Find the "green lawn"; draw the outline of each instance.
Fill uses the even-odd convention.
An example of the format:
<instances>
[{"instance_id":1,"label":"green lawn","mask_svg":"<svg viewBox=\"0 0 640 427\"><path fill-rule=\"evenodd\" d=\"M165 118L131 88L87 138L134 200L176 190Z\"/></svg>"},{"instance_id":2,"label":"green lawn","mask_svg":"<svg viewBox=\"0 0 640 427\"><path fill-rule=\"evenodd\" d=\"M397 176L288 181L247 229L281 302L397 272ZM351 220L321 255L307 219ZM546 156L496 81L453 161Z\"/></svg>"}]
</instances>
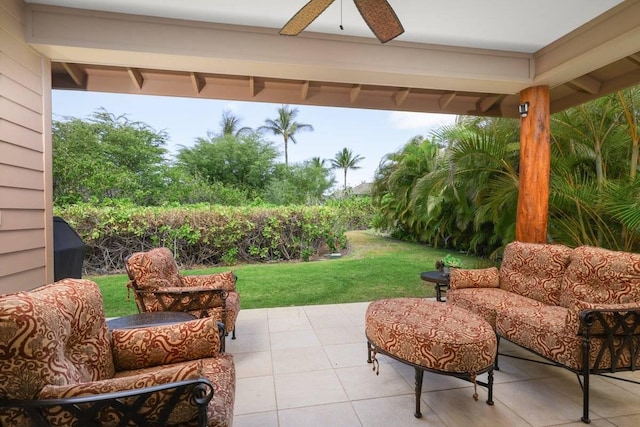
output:
<instances>
[{"instance_id":1,"label":"green lawn","mask_svg":"<svg viewBox=\"0 0 640 427\"><path fill-rule=\"evenodd\" d=\"M341 258L307 262L292 262L272 264L252 264L183 271L186 275L218 272L232 269L238 277L237 287L241 296L241 308L257 308L370 301L381 298L410 296L431 297L435 294L433 285L420 280L419 272L434 269L435 261L445 256L450 251L433 249L422 245L398 241L366 231L347 232L351 249ZM105 301L105 313L107 317L121 316L137 312L133 296L127 301L126 274L88 277L99 284ZM456 254L467 268L483 265L482 261L476 258Z\"/></svg>"}]
</instances>

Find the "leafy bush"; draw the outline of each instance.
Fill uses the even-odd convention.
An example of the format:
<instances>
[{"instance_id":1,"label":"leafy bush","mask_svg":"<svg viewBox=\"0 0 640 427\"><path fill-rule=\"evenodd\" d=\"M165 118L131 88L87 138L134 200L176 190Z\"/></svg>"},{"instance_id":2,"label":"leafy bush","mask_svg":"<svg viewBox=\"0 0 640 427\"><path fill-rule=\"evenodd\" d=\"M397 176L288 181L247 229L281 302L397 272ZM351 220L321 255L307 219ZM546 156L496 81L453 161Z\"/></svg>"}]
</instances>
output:
<instances>
[{"instance_id":1,"label":"leafy bush","mask_svg":"<svg viewBox=\"0 0 640 427\"><path fill-rule=\"evenodd\" d=\"M231 264L238 262L266 262L307 258L310 254L319 255L346 247L347 242L340 208L312 206L270 207L230 207L203 204L174 207L141 207L121 202L109 206L96 206L88 204L73 205L54 209L56 215L62 217L73 226L88 246L84 264L86 274L100 274L122 271L124 258L134 252L164 245L173 251L178 263L185 267L204 265Z\"/></svg>"}]
</instances>

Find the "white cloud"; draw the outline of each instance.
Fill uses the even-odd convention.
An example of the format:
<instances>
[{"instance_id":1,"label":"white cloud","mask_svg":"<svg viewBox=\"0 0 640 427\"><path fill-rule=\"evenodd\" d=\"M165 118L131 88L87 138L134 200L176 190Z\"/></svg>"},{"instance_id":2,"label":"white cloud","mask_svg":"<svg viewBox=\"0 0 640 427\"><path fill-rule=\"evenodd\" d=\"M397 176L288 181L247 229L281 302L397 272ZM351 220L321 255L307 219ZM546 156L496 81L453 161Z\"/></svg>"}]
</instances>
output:
<instances>
[{"instance_id":1,"label":"white cloud","mask_svg":"<svg viewBox=\"0 0 640 427\"><path fill-rule=\"evenodd\" d=\"M429 130L444 125L454 123L456 115L427 113L407 112L392 111L389 116L389 120L392 126L397 129L409 130L412 129L420 129Z\"/></svg>"}]
</instances>

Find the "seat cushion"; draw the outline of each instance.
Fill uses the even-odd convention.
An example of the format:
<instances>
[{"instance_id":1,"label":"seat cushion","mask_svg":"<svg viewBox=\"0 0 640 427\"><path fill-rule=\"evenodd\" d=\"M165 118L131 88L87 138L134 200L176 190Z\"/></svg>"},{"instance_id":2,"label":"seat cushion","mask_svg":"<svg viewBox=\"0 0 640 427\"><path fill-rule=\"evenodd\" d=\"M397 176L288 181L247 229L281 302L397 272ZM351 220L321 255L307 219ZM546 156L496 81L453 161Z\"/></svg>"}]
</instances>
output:
<instances>
[{"instance_id":1,"label":"seat cushion","mask_svg":"<svg viewBox=\"0 0 640 427\"><path fill-rule=\"evenodd\" d=\"M40 399L51 399L77 397L128 390L134 390L178 381L202 378L204 376L201 361L192 361L184 363L159 367L155 369L128 375L102 381L88 382L67 386L45 386L39 395ZM197 406L190 400L191 394L186 394L176 401L170 401L173 395L172 391L160 391L144 403L139 410L151 422L168 426L173 426L193 420L197 418ZM75 425L79 422L76 417L71 411L61 410L57 406L45 411L48 422L53 426L65 427ZM99 413L100 425L104 427L117 426L120 421L120 411L114 411L108 407ZM160 418L161 413L168 404L173 408L168 419ZM125 399L128 405L138 400L138 396Z\"/></svg>"},{"instance_id":2,"label":"seat cushion","mask_svg":"<svg viewBox=\"0 0 640 427\"><path fill-rule=\"evenodd\" d=\"M482 317L485 320L495 329L496 325L496 313L509 306L514 305L532 307L543 307L544 303L496 288L467 288L451 290L447 292L447 303L467 310Z\"/></svg>"},{"instance_id":3,"label":"seat cushion","mask_svg":"<svg viewBox=\"0 0 640 427\"><path fill-rule=\"evenodd\" d=\"M478 373L492 367L497 347L494 331L482 318L460 308L419 298L394 298L375 301L370 304L366 313L365 324L366 336L371 344L398 359L430 370L451 373Z\"/></svg>"},{"instance_id":4,"label":"seat cushion","mask_svg":"<svg viewBox=\"0 0 640 427\"><path fill-rule=\"evenodd\" d=\"M561 285L569 260L572 249L563 245L527 243L515 241L505 246L504 258L500 268L500 289L530 298L548 305L556 305L560 304Z\"/></svg>"}]
</instances>

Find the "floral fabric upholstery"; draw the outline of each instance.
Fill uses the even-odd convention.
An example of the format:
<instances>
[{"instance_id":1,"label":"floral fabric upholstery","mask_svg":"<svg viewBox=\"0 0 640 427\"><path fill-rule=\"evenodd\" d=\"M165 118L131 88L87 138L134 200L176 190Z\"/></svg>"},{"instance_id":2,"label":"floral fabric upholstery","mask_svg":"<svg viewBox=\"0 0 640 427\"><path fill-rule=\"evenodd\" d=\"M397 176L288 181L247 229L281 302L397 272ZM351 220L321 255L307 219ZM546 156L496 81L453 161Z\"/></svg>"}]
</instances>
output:
<instances>
[{"instance_id":1,"label":"floral fabric upholstery","mask_svg":"<svg viewBox=\"0 0 640 427\"><path fill-rule=\"evenodd\" d=\"M176 287L182 286L181 280L177 265L170 250L164 247L160 247L146 252L137 252L131 255L127 262L128 270L137 284L139 289L146 290L154 290L159 288Z\"/></svg>"},{"instance_id":2,"label":"floral fabric upholstery","mask_svg":"<svg viewBox=\"0 0 640 427\"><path fill-rule=\"evenodd\" d=\"M498 335L567 367L578 370L583 368L583 339L579 317L581 311L587 309L631 310L640 307L640 255L585 246L573 249L560 245L553 245L513 242L505 247L504 259L500 269L500 289L458 287L447 292L447 303L480 314L494 327ZM608 351L603 354L602 361L596 366L596 356L603 347L604 339L592 337L590 341L590 369L603 369L611 366L611 355ZM622 346L623 327L617 327L612 348L617 352ZM631 366L631 356L626 348L616 366L622 368ZM609 328L614 327L613 314L606 314L605 322ZM603 332L603 327L591 329L594 334ZM628 331L631 318L625 327Z\"/></svg>"},{"instance_id":3,"label":"floral fabric upholstery","mask_svg":"<svg viewBox=\"0 0 640 427\"><path fill-rule=\"evenodd\" d=\"M544 303L505 291L501 289L475 288L449 290L447 293L447 302L453 305L467 310L480 316L484 319L495 329L497 312L501 311L506 307L513 305L533 307L544 307Z\"/></svg>"},{"instance_id":4,"label":"floral fabric upholstery","mask_svg":"<svg viewBox=\"0 0 640 427\"><path fill-rule=\"evenodd\" d=\"M568 307L575 300L593 303L612 304L640 302L640 254L622 252L587 246L582 246L575 249L571 255L571 262L566 270L562 283L562 294L561 305Z\"/></svg>"},{"instance_id":5,"label":"floral fabric upholstery","mask_svg":"<svg viewBox=\"0 0 640 427\"><path fill-rule=\"evenodd\" d=\"M112 332L114 364L117 370L127 370L164 365L197 359L215 357L220 345L220 339L216 322L211 317L170 325L132 329L117 329Z\"/></svg>"},{"instance_id":6,"label":"floral fabric upholstery","mask_svg":"<svg viewBox=\"0 0 640 427\"><path fill-rule=\"evenodd\" d=\"M484 371L492 366L495 358L497 345L494 331L482 318L459 308L418 298L397 298L374 301L370 304L366 313L366 335L370 343L388 353L402 360L428 369L451 373L470 374Z\"/></svg>"},{"instance_id":7,"label":"floral fabric upholstery","mask_svg":"<svg viewBox=\"0 0 640 427\"><path fill-rule=\"evenodd\" d=\"M579 370L583 369L582 352L583 337L575 333L574 328L566 324L568 309L559 306L529 307L522 307L514 305L497 313L497 334L513 342L572 369ZM596 357L603 343L603 339L592 339L590 355L590 369L603 369L611 366L611 354L606 352L600 364L595 367ZM620 368L631 366L631 358L628 351L624 351L618 364ZM618 349L621 343L619 339L613 346Z\"/></svg>"},{"instance_id":8,"label":"floral fabric upholstery","mask_svg":"<svg viewBox=\"0 0 640 427\"><path fill-rule=\"evenodd\" d=\"M209 426L227 426L232 424L235 389L235 374L232 356L219 353L219 337L216 320L208 318L166 326L124 330L109 331L104 317L102 299L98 286L91 281L79 279L65 279L30 291L0 296L0 397L19 400L76 396L133 389L185 379L205 377L214 385L214 396L208 408L214 418L209 420ZM178 402L170 420L161 421L163 425L192 425L195 408L188 402ZM31 426L30 421L18 410L2 410L0 414L0 426ZM61 410L49 411L49 419L54 425L75 426L71 415ZM100 414L106 426L117 421L106 411ZM159 392L155 397L157 405L163 405L166 392ZM159 409L154 405L142 409L152 414Z\"/></svg>"},{"instance_id":9,"label":"floral fabric upholstery","mask_svg":"<svg viewBox=\"0 0 640 427\"><path fill-rule=\"evenodd\" d=\"M235 330L235 324L240 308L240 298L236 288L236 277L232 271L214 274L185 276L180 275L173 255L168 248L161 247L145 252L137 252L130 255L126 261L127 270L130 277L129 288L142 291L168 291L172 294L147 292L136 293L135 297L138 308L140 312L161 311L177 300L189 308L184 310L198 317L212 317L219 321L223 322L227 333ZM212 296L210 289L221 289L227 291L227 296L224 310L222 300L219 295ZM191 292L188 296L183 292L187 287Z\"/></svg>"},{"instance_id":10,"label":"floral fabric upholstery","mask_svg":"<svg viewBox=\"0 0 640 427\"><path fill-rule=\"evenodd\" d=\"M515 241L505 247L504 256L500 271L500 288L541 302L545 304L554 305L559 305L562 279L569 263L569 257L572 249L562 245L524 243Z\"/></svg>"},{"instance_id":11,"label":"floral fabric upholstery","mask_svg":"<svg viewBox=\"0 0 640 427\"><path fill-rule=\"evenodd\" d=\"M499 270L493 266L489 268L481 269L462 269L456 268L450 269L449 278L449 283L450 289L469 288L499 288Z\"/></svg>"},{"instance_id":12,"label":"floral fabric upholstery","mask_svg":"<svg viewBox=\"0 0 640 427\"><path fill-rule=\"evenodd\" d=\"M65 398L92 395L97 393L102 394L124 390L130 390L189 379L196 379L204 376L201 361L184 363L174 366L138 374L131 374L101 381L82 383L62 386L48 385L43 388L38 397L42 399ZM165 405L169 403L170 394L166 392L159 392L153 406L147 406L143 410L147 412L149 421L164 425L173 426L188 422L197 416L197 407L187 399L181 399L174 404L174 409L171 413L169 419L162 419L159 414ZM47 409L48 420L52 426L64 427L74 425L78 425L78 421L74 415L68 411L54 409ZM102 411L100 423L102 427L116 426L120 419L120 412L107 409ZM137 397L131 397L128 402L133 402Z\"/></svg>"}]
</instances>

